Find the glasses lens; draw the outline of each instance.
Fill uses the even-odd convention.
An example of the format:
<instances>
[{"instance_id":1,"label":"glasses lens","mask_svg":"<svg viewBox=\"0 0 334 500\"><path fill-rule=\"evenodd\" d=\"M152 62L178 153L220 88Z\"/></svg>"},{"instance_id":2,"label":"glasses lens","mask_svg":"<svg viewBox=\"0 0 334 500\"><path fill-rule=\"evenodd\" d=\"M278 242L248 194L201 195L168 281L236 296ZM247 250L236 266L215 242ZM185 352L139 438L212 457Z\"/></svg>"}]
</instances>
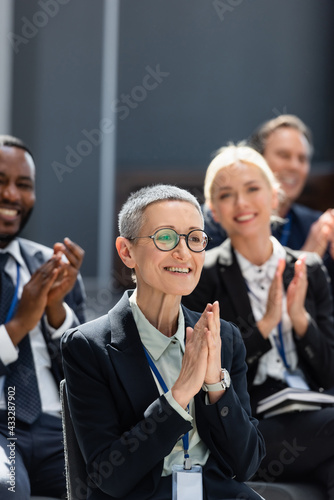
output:
<instances>
[{"instance_id":1,"label":"glasses lens","mask_svg":"<svg viewBox=\"0 0 334 500\"><path fill-rule=\"evenodd\" d=\"M207 234L203 231L199 230L192 230L188 235L188 245L191 250L195 252L199 252L203 251L206 247L208 243L208 238Z\"/></svg>"},{"instance_id":2,"label":"glasses lens","mask_svg":"<svg viewBox=\"0 0 334 500\"><path fill-rule=\"evenodd\" d=\"M167 229L162 229L157 231L154 236L154 241L158 249L162 250L163 251L167 251L172 249L175 248L179 240L179 237L177 233L172 229L171 229L165 228Z\"/></svg>"}]
</instances>

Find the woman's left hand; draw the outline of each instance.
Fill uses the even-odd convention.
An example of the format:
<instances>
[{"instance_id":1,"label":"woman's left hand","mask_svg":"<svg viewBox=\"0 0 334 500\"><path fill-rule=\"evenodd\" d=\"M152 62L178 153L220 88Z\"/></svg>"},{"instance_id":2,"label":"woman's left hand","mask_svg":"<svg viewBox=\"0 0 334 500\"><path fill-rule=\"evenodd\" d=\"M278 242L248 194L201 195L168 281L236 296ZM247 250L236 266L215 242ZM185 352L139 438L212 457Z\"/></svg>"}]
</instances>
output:
<instances>
[{"instance_id":1,"label":"woman's left hand","mask_svg":"<svg viewBox=\"0 0 334 500\"><path fill-rule=\"evenodd\" d=\"M207 315L207 326L208 330L207 334L208 350L208 359L207 368L204 381L207 384L213 384L219 382L221 379L221 346L220 325L219 304L216 300L212 305L208 304L206 313Z\"/></svg>"},{"instance_id":2,"label":"woman's left hand","mask_svg":"<svg viewBox=\"0 0 334 500\"><path fill-rule=\"evenodd\" d=\"M219 305L216 301L214 304L208 304L205 310L196 324L193 328L187 326L187 338L185 347L185 351L179 376L175 383L171 389L173 398L185 409L190 400L201 388L204 382L211 384L220 382L221 378L221 349L220 330ZM211 404L221 397L222 390L209 394Z\"/></svg>"},{"instance_id":3,"label":"woman's left hand","mask_svg":"<svg viewBox=\"0 0 334 500\"><path fill-rule=\"evenodd\" d=\"M207 334L208 352L208 359L207 368L204 381L207 384L214 384L221 381L221 347L220 324L219 304L216 300L212 305L208 303L207 310L207 314L208 330ZM210 391L208 395L211 405L218 401L225 391L221 390L215 391Z\"/></svg>"},{"instance_id":4,"label":"woman's left hand","mask_svg":"<svg viewBox=\"0 0 334 500\"><path fill-rule=\"evenodd\" d=\"M293 328L298 336L301 337L305 335L308 325L309 319L308 314L304 306L308 284L306 268L306 256L302 254L295 264L295 270L293 279L290 283L287 290L287 310L292 323Z\"/></svg>"}]
</instances>

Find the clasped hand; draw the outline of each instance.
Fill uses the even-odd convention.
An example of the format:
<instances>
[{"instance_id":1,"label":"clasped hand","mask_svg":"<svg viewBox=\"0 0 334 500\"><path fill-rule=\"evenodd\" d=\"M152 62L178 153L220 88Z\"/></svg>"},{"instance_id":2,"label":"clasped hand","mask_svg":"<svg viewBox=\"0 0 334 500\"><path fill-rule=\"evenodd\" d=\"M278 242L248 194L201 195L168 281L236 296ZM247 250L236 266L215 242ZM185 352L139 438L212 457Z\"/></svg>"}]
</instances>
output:
<instances>
[{"instance_id":1,"label":"clasped hand","mask_svg":"<svg viewBox=\"0 0 334 500\"><path fill-rule=\"evenodd\" d=\"M312 224L306 241L302 249L305 251L316 252L322 259L328 247L332 259L334 259L334 209L327 209L319 218L319 219Z\"/></svg>"},{"instance_id":2,"label":"clasped hand","mask_svg":"<svg viewBox=\"0 0 334 500\"><path fill-rule=\"evenodd\" d=\"M193 328L187 326L185 351L179 376L172 388L172 394L175 400L185 409L189 402L200 390L204 382L208 384L213 384L221 381L221 343L220 328L219 305L217 301L212 304L207 305L199 320Z\"/></svg>"},{"instance_id":3,"label":"clasped hand","mask_svg":"<svg viewBox=\"0 0 334 500\"><path fill-rule=\"evenodd\" d=\"M70 292L74 285L81 265L84 257L84 250L68 238L64 238L64 243L55 243L53 256L33 273L29 281L23 288L22 295L16 312L14 316L6 325L7 330L15 346L30 330L36 326L45 311L49 323L52 327L57 328L64 322L66 316L66 312L63 306L63 299Z\"/></svg>"},{"instance_id":4,"label":"clasped hand","mask_svg":"<svg viewBox=\"0 0 334 500\"><path fill-rule=\"evenodd\" d=\"M306 256L302 254L295 263L294 270L294 275L286 291L287 307L287 312L290 318L293 327L297 335L301 337L305 334L308 326L308 314L304 307L308 284L306 265ZM268 338L270 333L278 324L282 318L283 286L283 274L285 267L285 260L280 258L275 275L270 287L268 297L265 314L262 319L257 324L259 330L264 338Z\"/></svg>"}]
</instances>

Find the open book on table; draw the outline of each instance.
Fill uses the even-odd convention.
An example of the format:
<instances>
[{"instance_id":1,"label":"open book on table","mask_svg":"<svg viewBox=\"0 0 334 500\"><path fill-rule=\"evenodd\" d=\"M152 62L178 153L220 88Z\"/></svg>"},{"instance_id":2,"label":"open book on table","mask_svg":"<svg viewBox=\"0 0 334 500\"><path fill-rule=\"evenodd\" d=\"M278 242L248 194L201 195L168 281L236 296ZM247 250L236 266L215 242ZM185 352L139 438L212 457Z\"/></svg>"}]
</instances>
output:
<instances>
[{"instance_id":1,"label":"open book on table","mask_svg":"<svg viewBox=\"0 0 334 500\"><path fill-rule=\"evenodd\" d=\"M317 410L326 405L334 405L334 396L319 392L293 388L287 388L278 392L259 401L257 408L257 415L261 414L265 417L273 416L282 413L294 411Z\"/></svg>"}]
</instances>

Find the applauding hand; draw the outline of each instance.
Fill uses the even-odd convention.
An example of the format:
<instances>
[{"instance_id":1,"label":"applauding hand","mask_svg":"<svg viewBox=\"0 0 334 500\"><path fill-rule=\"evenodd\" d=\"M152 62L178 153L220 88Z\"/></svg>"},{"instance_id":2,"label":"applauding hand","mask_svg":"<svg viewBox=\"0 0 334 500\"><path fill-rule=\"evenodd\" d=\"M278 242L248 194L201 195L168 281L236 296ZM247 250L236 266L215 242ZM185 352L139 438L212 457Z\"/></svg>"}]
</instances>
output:
<instances>
[{"instance_id":1,"label":"applauding hand","mask_svg":"<svg viewBox=\"0 0 334 500\"><path fill-rule=\"evenodd\" d=\"M204 382L212 384L220 381L221 373L221 345L220 330L219 305L216 301L214 304L208 304L205 310L196 324L194 328L188 327L186 334L186 342L185 351L179 376L172 388L172 393L175 400L185 409L190 401L200 390ZM215 393L211 396L217 396ZM210 401L213 402L210 397ZM223 391L218 392L223 393Z\"/></svg>"}]
</instances>

